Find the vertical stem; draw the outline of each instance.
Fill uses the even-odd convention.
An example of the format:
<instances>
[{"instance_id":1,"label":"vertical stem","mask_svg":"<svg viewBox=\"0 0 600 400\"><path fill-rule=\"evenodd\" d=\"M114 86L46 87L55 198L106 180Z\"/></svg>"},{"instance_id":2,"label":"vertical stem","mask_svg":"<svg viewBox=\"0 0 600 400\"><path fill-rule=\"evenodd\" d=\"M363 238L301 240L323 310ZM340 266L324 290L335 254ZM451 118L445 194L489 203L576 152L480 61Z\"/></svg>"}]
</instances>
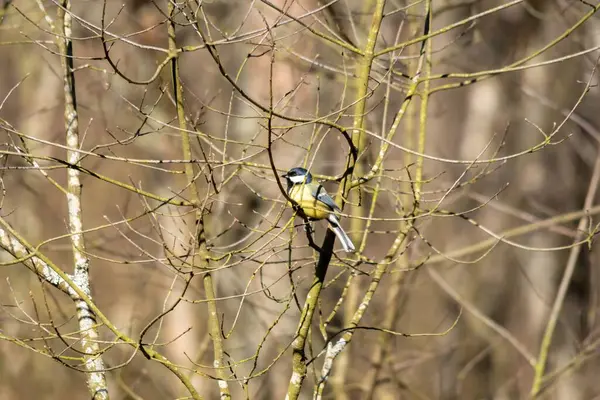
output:
<instances>
[{"instance_id":1,"label":"vertical stem","mask_svg":"<svg viewBox=\"0 0 600 400\"><path fill-rule=\"evenodd\" d=\"M385 0L377 0L373 12L369 31L367 37L367 42L358 66L356 84L357 89L355 95L356 103L354 110L352 141L359 154L365 146L366 136L364 132L365 124L365 114L369 88L368 85L372 66L375 56L375 50L382 23ZM321 380L317 385L314 396L317 400L321 398L324 390L325 382L328 378L332 368L333 361L345 347L346 341L341 340L336 346L330 346L327 351L325 363L321 375ZM336 377L336 394L344 393L343 389L345 377L344 372L340 372ZM339 191L343 195L338 197L345 199L349 195L350 187L347 183L352 178L348 176L340 186ZM349 156L348 167L354 167L355 175L362 176L363 172L360 164L354 165L354 159ZM358 218L352 221L352 230L358 233L362 227L362 221ZM350 292L350 302L355 310L357 302L355 298L357 294ZM362 213L359 206L352 211L359 217ZM345 322L345 326L351 325L355 317ZM352 312L349 307L345 307L345 312ZM342 359L343 363L347 363L347 359Z\"/></svg>"},{"instance_id":2,"label":"vertical stem","mask_svg":"<svg viewBox=\"0 0 600 400\"><path fill-rule=\"evenodd\" d=\"M71 4L69 0L63 0L58 8L58 33L56 41L61 57L61 66L64 84L65 112L64 110L68 162L72 165L79 165L80 161L78 152L80 145L77 105L75 90L75 82L73 70L73 44L71 40L72 30ZM110 399L104 371L104 364L100 354L100 349L98 343L98 331L96 327L96 316L86 303L78 296L74 296L77 316L81 333L81 344L85 357L87 384L93 399ZM73 280L85 295L91 298L91 293L89 275L89 259L86 255L83 233L81 194L82 188L79 170L70 167L67 171L68 175L67 199L70 236L74 260L74 269Z\"/></svg>"},{"instance_id":3,"label":"vertical stem","mask_svg":"<svg viewBox=\"0 0 600 400\"><path fill-rule=\"evenodd\" d=\"M531 398L535 398L540 394L550 347L552 340L554 331L575 269L581 248L581 244L573 246L570 251L566 267L562 277L554 303L543 336L537 361L534 367L534 377L530 394ZM587 210L592 207L600 179L600 149L597 149L597 154L593 172L585 199L583 209ZM585 215L580 218L576 231L577 235L574 240L575 244L582 240L584 232L588 223L589 216Z\"/></svg>"},{"instance_id":4,"label":"vertical stem","mask_svg":"<svg viewBox=\"0 0 600 400\"><path fill-rule=\"evenodd\" d=\"M306 368L304 352L306 337L323 283L326 270L330 260L335 237L332 231L328 230L325 238L312 287L307 296L306 302L301 315L301 320L293 346L293 371L286 399L293 400L298 398L302 383L306 375ZM359 149L364 136L365 114L369 79L375 52L375 48L380 29L385 4L385 0L377 0L373 15L364 55L360 60L358 70L356 98L357 102L354 111L352 140L355 148ZM350 188L351 176L347 176L338 188L338 198L343 199L347 198ZM355 167L353 158L349 156L348 167L351 168ZM317 397L322 389L322 385L318 385Z\"/></svg>"},{"instance_id":5,"label":"vertical stem","mask_svg":"<svg viewBox=\"0 0 600 400\"><path fill-rule=\"evenodd\" d=\"M417 148L418 154L425 154L425 148L427 112L429 98L430 80L432 65L432 39L424 41L421 47L420 56L424 58L423 75L423 82L421 96L421 102L419 122L419 131ZM421 196L424 157L421 155L416 159L415 190L415 203L419 203ZM431 28L432 20L431 0L426 0L425 5L425 20L424 35L429 34Z\"/></svg>"},{"instance_id":6,"label":"vertical stem","mask_svg":"<svg viewBox=\"0 0 600 400\"><path fill-rule=\"evenodd\" d=\"M379 1L375 5L373 0L365 0L362 9L365 16L375 8L373 15L365 49L359 65L360 71L357 81L357 89L355 97L358 101L354 107L353 133L352 138L358 154L362 153L366 144L366 137L363 133L364 125L364 118L370 73L374 57L374 51L383 15L383 8L386 1ZM333 387L336 397L342 400L347 399L345 387L346 373L349 369L350 354L345 352L340 355L338 362L339 367L334 372L332 379ZM361 205L361 197L360 188L353 192L351 203L352 207L351 213L353 217L350 222L353 242L358 245L358 239L363 226L364 209ZM359 301L359 281L350 283L346 300L344 303L343 326L348 326ZM354 168L353 176L363 176L364 164L367 160L363 158Z\"/></svg>"},{"instance_id":7,"label":"vertical stem","mask_svg":"<svg viewBox=\"0 0 600 400\"><path fill-rule=\"evenodd\" d=\"M307 339L312 319L324 281L326 272L333 253L333 246L335 239L335 235L332 231L328 230L323 243L321 253L316 268L314 280L309 291L301 314L300 321L292 347L292 375L289 382L286 400L295 400L299 398L301 388L306 375L307 368L306 363L306 357L304 349Z\"/></svg>"},{"instance_id":8,"label":"vertical stem","mask_svg":"<svg viewBox=\"0 0 600 400\"><path fill-rule=\"evenodd\" d=\"M350 355L348 351L345 351L339 357L337 363L337 367L332 377L331 382L336 399L343 400L349 399L346 393L346 387L345 383L346 379L346 373L350 368ZM347 326L350 325L354 311L358 306L360 283L354 280L349 285L347 297L344 303L343 326Z\"/></svg>"},{"instance_id":9,"label":"vertical stem","mask_svg":"<svg viewBox=\"0 0 600 400\"><path fill-rule=\"evenodd\" d=\"M375 57L375 49L383 17L383 12L385 4L385 0L378 0L374 9L369 33L367 37L367 43L364 50L364 54L360 60L356 82L357 84L356 98L357 102L354 109L353 132L353 143L358 147L365 136L364 132L365 118L365 114L367 99L369 79L373 61Z\"/></svg>"},{"instance_id":10,"label":"vertical stem","mask_svg":"<svg viewBox=\"0 0 600 400\"><path fill-rule=\"evenodd\" d=\"M407 235L411 228L414 219L410 220L400 232L383 260L377 264L370 284L359 306L354 314L348 330L342 336L334 345L329 346L326 355L323 369L315 398L321 399L325 383L330 372L333 361L347 346L353 338L354 332L352 328L358 326L376 291L383 276L386 272L391 261L396 258L398 253L401 249ZM396 116L388 135L388 141L392 138L404 115L419 84L423 63L427 64L424 71L427 77L431 72L431 48L430 40L425 40L422 46L416 73L408 90L407 95ZM422 154L425 144L425 125L427 113L427 97L421 102L420 124L418 146ZM381 147L379 155L369 175L382 169L385 154L389 145L385 141ZM364 126L364 113L365 107L357 104L354 127L355 129ZM425 8L426 18L424 32L428 35L431 24L431 0L427 0ZM417 166L417 181L422 181L422 168L423 160L421 156ZM420 184L415 186L415 199L417 204L420 197ZM370 73L370 66L363 66L359 77L366 72ZM398 278L396 283L398 289L402 278ZM365 52L366 57L370 54L368 48ZM429 86L425 86L426 97ZM377 17L375 14L372 20L376 21ZM372 24L371 33L375 30ZM413 213L418 214L418 208ZM378 5L386 2L378 2ZM373 44L370 39L368 43ZM371 63L373 58L371 55Z\"/></svg>"},{"instance_id":11,"label":"vertical stem","mask_svg":"<svg viewBox=\"0 0 600 400\"><path fill-rule=\"evenodd\" d=\"M375 348L372 352L371 363L372 367L365 376L367 394L366 398L373 399L377 388L377 381L382 370L385 356L390 339L388 333L380 332ZM400 312L398 298L405 276L405 272L398 272L393 276L389 291L386 295L388 302L385 307L386 311L382 323L382 329L392 330ZM426 81L424 93L421 100L417 146L417 151L423 155L425 144L425 131L427 111L429 81ZM415 128L414 118L406 119L404 132L405 146L412 149L414 145ZM423 163L423 157L419 156L416 162L416 183L414 187L414 200L418 203L420 197ZM419 54L422 58L425 49L425 62L426 66L423 71L426 77L430 75L431 40L427 40L421 47ZM411 186L410 180L406 180L402 185L401 193L407 193L401 196L403 204L415 204L410 196ZM407 268L409 262L405 251L397 260L397 266L400 271ZM407 235L412 226L413 220L401 221L399 225L403 236ZM425 4L426 25L424 30L426 34L431 23L430 1ZM404 165L411 165L412 157L411 153L406 153L403 159ZM419 73L419 65L411 70L411 76ZM412 211L404 210L407 214Z\"/></svg>"},{"instance_id":12,"label":"vertical stem","mask_svg":"<svg viewBox=\"0 0 600 400\"><path fill-rule=\"evenodd\" d=\"M214 284L211 272L204 272L203 283L207 300L208 310L209 334L212 340L214 357L213 365L216 371L221 399L230 399L231 397L227 381L227 376L223 360L223 342L215 298ZM168 26L169 50L173 56L171 63L174 94L182 144L183 158L189 160L193 159L191 145L185 117L185 110L183 102L183 90L180 78L174 16L176 7L173 1L168 3L169 22ZM199 268L204 271L210 271L208 252L206 245L205 223L197 187L195 183L195 175L192 163L185 163L185 170L186 176L190 190L190 196L196 210L195 216L197 253L199 257Z\"/></svg>"},{"instance_id":13,"label":"vertical stem","mask_svg":"<svg viewBox=\"0 0 600 400\"><path fill-rule=\"evenodd\" d=\"M380 372L383 370L385 355L388 350L388 346L390 339L390 334L381 331L378 338L377 345L373 353L370 364L371 366L366 376L368 395L364 398L369 399L374 399ZM393 330L394 324L398 318L400 311L399 302L400 290L405 277L405 272L398 272L393 277L390 290L386 293L387 301L385 308L386 312L381 327L388 330Z\"/></svg>"}]
</instances>

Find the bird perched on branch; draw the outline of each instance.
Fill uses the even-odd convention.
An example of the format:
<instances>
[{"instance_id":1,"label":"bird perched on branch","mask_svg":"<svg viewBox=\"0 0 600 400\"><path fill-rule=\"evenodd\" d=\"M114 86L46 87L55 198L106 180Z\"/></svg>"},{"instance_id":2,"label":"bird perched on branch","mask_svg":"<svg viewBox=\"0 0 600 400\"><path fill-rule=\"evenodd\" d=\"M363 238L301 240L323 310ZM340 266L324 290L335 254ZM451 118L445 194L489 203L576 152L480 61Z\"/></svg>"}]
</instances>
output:
<instances>
[{"instance_id":1,"label":"bird perched on branch","mask_svg":"<svg viewBox=\"0 0 600 400\"><path fill-rule=\"evenodd\" d=\"M294 200L302 210L306 217L312 220L321 220L326 219L330 227L340 241L343 247L346 252L355 252L355 247L350 238L342 228L336 213L341 211L332 198L327 193L322 185L313 181L312 175L304 168L297 167L289 170L286 174L282 175L287 180L287 193L290 199Z\"/></svg>"}]
</instances>

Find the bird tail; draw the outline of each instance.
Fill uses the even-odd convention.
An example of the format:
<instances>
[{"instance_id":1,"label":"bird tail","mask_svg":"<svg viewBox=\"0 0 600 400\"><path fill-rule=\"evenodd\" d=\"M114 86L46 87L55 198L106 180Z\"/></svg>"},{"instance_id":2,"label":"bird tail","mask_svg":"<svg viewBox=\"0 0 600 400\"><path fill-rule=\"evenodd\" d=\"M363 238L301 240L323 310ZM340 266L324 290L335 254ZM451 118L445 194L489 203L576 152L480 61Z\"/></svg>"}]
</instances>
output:
<instances>
[{"instance_id":1,"label":"bird tail","mask_svg":"<svg viewBox=\"0 0 600 400\"><path fill-rule=\"evenodd\" d=\"M342 228L338 219L334 214L330 214L328 218L329 223L331 228L341 242L342 246L346 252L355 252L355 247L350 238Z\"/></svg>"}]
</instances>

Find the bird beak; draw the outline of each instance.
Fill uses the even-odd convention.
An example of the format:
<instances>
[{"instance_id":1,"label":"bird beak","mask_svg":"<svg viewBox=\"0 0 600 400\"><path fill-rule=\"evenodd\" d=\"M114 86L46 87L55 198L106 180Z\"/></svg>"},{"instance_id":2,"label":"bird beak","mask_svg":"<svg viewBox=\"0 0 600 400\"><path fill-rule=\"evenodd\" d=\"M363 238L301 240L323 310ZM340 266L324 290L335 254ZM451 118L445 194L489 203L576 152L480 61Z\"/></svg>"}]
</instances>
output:
<instances>
[{"instance_id":1,"label":"bird beak","mask_svg":"<svg viewBox=\"0 0 600 400\"><path fill-rule=\"evenodd\" d=\"M279 177L286 178L288 177L288 174L286 173L282 175Z\"/></svg>"}]
</instances>

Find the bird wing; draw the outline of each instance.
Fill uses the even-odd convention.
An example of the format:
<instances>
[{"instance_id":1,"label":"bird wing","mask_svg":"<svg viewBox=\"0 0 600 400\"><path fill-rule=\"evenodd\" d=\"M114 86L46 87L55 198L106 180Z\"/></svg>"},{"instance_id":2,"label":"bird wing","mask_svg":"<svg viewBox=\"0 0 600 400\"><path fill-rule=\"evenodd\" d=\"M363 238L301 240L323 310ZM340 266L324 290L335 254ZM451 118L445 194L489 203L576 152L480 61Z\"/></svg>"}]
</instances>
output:
<instances>
[{"instance_id":1,"label":"bird wing","mask_svg":"<svg viewBox=\"0 0 600 400\"><path fill-rule=\"evenodd\" d=\"M335 211L341 211L335 202L326 191L324 187L320 183L312 189L312 194L317 200L326 205L331 209Z\"/></svg>"}]
</instances>

